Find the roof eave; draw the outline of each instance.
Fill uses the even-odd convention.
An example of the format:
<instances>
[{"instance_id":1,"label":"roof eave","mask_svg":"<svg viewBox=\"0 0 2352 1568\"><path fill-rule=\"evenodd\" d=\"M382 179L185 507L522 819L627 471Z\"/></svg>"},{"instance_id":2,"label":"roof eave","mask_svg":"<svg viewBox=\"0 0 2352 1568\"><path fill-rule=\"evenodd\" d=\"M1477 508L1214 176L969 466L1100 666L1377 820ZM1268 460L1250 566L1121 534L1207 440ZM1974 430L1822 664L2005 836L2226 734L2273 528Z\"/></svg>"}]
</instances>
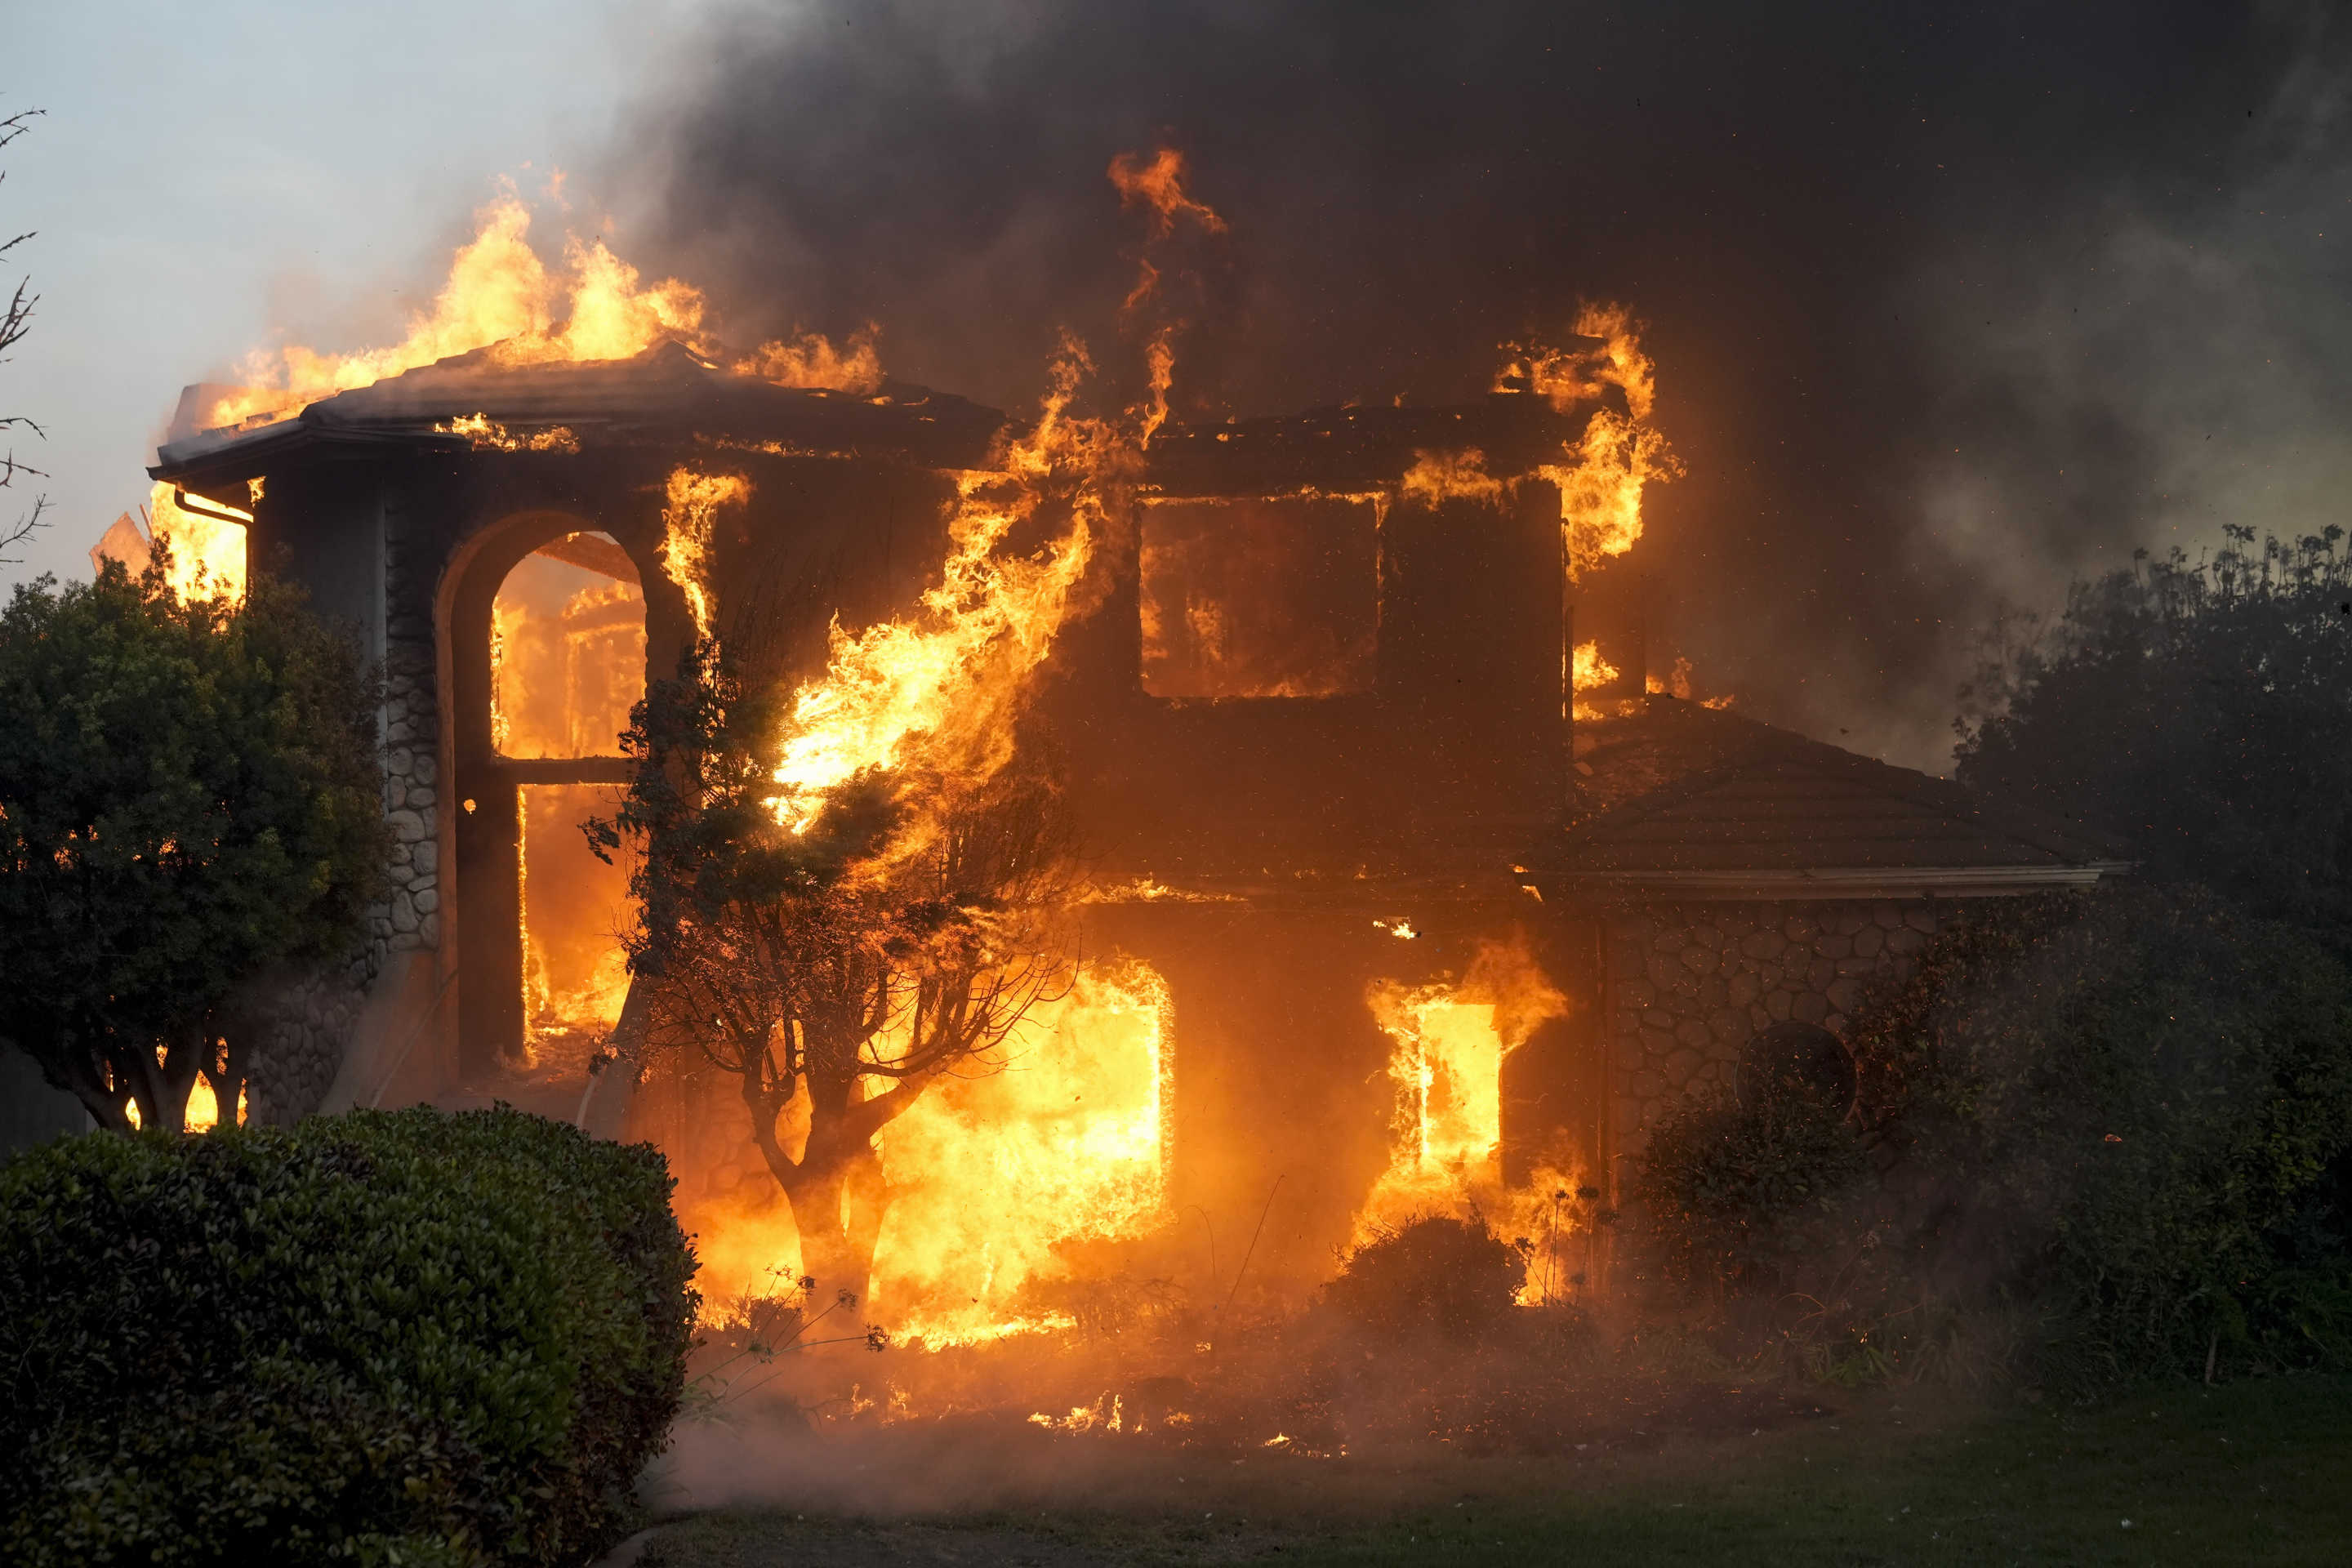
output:
<instances>
[{"instance_id":1,"label":"roof eave","mask_svg":"<svg viewBox=\"0 0 2352 1568\"><path fill-rule=\"evenodd\" d=\"M152 479L183 485L222 476L244 477L257 473L299 451L319 447L467 449L470 444L466 437L430 431L377 431L324 427L297 417L242 433L224 440L206 434L158 448L158 461L146 469Z\"/></svg>"}]
</instances>

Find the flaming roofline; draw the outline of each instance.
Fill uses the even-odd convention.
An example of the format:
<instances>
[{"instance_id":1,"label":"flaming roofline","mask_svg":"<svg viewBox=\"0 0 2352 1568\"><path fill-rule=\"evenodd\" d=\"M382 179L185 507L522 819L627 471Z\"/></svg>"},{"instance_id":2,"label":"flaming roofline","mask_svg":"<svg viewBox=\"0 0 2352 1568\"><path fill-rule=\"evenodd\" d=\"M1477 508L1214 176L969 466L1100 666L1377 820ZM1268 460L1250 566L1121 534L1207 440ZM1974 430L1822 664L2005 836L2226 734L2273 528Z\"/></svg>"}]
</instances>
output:
<instances>
[{"instance_id":1,"label":"flaming roofline","mask_svg":"<svg viewBox=\"0 0 2352 1568\"><path fill-rule=\"evenodd\" d=\"M1001 437L1021 435L1026 424L956 395L892 380L871 395L781 385L714 363L673 339L626 360L505 366L482 349L315 401L289 417L213 429L193 428L194 413L221 389L194 385L184 393L180 416L148 471L152 479L194 486L247 479L299 451L340 447L463 451L479 444L451 426L482 418L520 437L558 428L595 445L742 441L803 455L908 462L950 470L983 468ZM1331 405L1292 415L1167 425L1150 446L1142 488L1147 495L1202 498L1394 487L1424 453L1475 454L1499 481L1525 477L1573 442L1589 407L1562 412L1543 397L1507 390L1462 405Z\"/></svg>"},{"instance_id":2,"label":"flaming roofline","mask_svg":"<svg viewBox=\"0 0 2352 1568\"><path fill-rule=\"evenodd\" d=\"M482 418L527 435L561 426L602 445L672 444L697 437L747 442L822 456L864 458L949 468L979 468L1010 421L1001 411L912 384L887 383L873 395L782 385L720 368L672 340L628 360L506 366L478 350L313 402L289 418L210 430L176 429L158 451L150 477L172 482L250 475L303 447L371 445L463 451L478 443L453 425ZM183 397L183 415L205 400L193 386Z\"/></svg>"}]
</instances>

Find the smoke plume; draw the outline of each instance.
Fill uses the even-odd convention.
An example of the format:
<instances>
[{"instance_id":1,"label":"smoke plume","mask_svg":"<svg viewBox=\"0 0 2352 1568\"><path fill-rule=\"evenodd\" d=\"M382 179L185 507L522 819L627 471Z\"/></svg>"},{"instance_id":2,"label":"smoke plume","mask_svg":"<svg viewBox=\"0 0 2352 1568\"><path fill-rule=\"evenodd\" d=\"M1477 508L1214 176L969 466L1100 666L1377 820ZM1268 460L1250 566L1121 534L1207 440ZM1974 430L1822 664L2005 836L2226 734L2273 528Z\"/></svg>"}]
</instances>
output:
<instances>
[{"instance_id":1,"label":"smoke plume","mask_svg":"<svg viewBox=\"0 0 2352 1568\"><path fill-rule=\"evenodd\" d=\"M631 120L607 177L634 202L632 249L709 288L736 342L877 322L891 373L1013 408L1026 405L1063 326L1111 346L1139 234L1104 176L1114 155L1169 144L1187 153L1194 192L1230 222L1198 258L1199 312L1175 372L1178 416L1279 412L1348 400L1452 400L1484 390L1499 341L1565 332L1581 300L1629 300L1660 366L1658 420L1690 466L1687 479L1654 494L1647 555L1664 635L1754 712L1916 764L1941 765L1966 633L2007 603L2048 605L2071 574L2124 562L2134 544L2201 543L2225 520L2315 532L2346 469L2345 300L2346 26L2321 7L2101 3L2063 7L1489 4L1475 6L1314 0L818 0L728 14Z\"/></svg>"}]
</instances>

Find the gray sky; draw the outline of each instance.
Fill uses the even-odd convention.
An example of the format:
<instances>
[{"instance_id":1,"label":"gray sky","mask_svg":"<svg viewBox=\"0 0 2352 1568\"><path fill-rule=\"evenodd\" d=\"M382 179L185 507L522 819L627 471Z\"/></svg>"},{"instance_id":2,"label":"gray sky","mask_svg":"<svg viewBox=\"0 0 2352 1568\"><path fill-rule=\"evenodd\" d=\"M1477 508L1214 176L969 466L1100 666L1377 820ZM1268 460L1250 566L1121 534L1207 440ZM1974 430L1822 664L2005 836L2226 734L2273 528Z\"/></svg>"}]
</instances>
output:
<instances>
[{"instance_id":1,"label":"gray sky","mask_svg":"<svg viewBox=\"0 0 2352 1568\"><path fill-rule=\"evenodd\" d=\"M52 523L0 572L0 584L46 571L87 577L87 548L118 513L145 500L144 466L185 382L225 374L249 351L286 340L345 350L398 339L408 306L430 298L451 249L501 174L536 195L549 167L592 163L606 153L621 109L674 58L673 40L692 33L700 0L506 0L491 5L413 0L402 5L90 4L38 5L16 0L0 25L0 103L48 110L6 153L0 229L39 232L10 256L42 296L32 331L0 371L0 409L39 420L48 438L20 443L19 457L48 470ZM574 222L592 228L600 212L573 180Z\"/></svg>"}]
</instances>

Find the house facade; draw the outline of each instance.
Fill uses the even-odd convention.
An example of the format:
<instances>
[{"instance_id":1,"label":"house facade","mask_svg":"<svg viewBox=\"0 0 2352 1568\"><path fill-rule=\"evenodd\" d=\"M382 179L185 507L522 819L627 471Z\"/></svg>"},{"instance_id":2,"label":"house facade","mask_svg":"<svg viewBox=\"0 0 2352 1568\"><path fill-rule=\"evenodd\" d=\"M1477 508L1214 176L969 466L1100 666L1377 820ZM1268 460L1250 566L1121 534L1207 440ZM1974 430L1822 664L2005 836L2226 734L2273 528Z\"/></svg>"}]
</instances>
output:
<instances>
[{"instance_id":1,"label":"house facade","mask_svg":"<svg viewBox=\"0 0 2352 1568\"><path fill-rule=\"evenodd\" d=\"M1576 625L1610 625L1602 585L1564 573L1558 494L1541 471L1580 428L1578 414L1507 392L1464 407L1346 409L1163 431L1132 480L1086 612L1061 627L1033 700L1066 760L1088 873L1088 946L1150 964L1172 1017L1172 1202L1234 1217L1284 1192L1286 1255L1320 1268L1397 1154L1399 1011L1500 1031L1478 1071L1505 1179L1572 1170L1603 1189L1673 1096L1738 1078L1759 1047L1833 1048L1864 981L1909 963L1958 900L2092 884L2120 868L2116 847L1999 812L1955 787L1731 715L1640 691L1639 626L1609 654L1633 674L1604 721L1570 722ZM942 560L958 477L988 465L1006 416L947 395L894 384L869 397L780 387L716 369L673 343L630 362L499 369L477 356L398 375L252 430L174 432L152 473L192 499L250 510L249 557L302 584L384 667L385 808L399 845L367 952L289 1001L255 1069L257 1115L432 1100L523 1062L563 994L613 1002L611 926L556 939L563 900L605 897L572 855L580 801L626 778L616 740L631 692L670 672L698 624L761 626L780 679L821 670L829 630L902 614ZM673 559L681 473L741 482L708 513L707 605L692 602ZM581 1113L609 1133L632 1124L611 1097ZM619 689L589 668L616 647L635 665ZM1468 453L1476 482L1431 483L1433 458L1459 474ZM519 585L532 572L556 586L536 612Z\"/></svg>"}]
</instances>

